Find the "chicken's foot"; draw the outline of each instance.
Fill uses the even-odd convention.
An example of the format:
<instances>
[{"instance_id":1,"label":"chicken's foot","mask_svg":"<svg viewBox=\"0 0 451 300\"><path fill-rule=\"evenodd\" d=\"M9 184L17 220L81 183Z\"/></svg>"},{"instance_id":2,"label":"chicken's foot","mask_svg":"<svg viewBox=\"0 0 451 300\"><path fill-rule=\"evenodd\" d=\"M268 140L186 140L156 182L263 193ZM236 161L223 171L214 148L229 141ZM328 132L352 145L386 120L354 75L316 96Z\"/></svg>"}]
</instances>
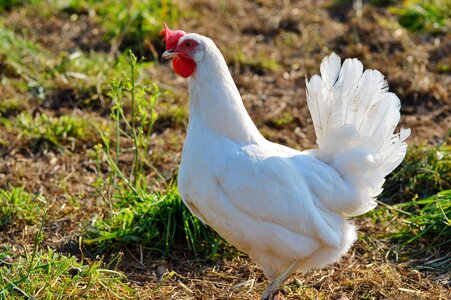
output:
<instances>
[{"instance_id":1,"label":"chicken's foot","mask_svg":"<svg viewBox=\"0 0 451 300\"><path fill-rule=\"evenodd\" d=\"M301 263L301 261L293 261L288 267L287 269L280 274L277 278L270 282L270 283L264 292L261 298L261 300L273 300L276 295L277 295L280 290L281 292L281 285L287 280L289 276L295 272L299 267Z\"/></svg>"}]
</instances>

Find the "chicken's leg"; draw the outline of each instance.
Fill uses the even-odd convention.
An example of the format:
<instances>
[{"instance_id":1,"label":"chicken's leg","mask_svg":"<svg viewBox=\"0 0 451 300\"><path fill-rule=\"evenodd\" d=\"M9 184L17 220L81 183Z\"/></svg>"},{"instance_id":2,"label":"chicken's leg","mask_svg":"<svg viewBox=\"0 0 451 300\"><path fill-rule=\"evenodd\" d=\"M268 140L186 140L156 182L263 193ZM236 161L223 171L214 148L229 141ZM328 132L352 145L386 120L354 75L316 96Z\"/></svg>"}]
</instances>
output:
<instances>
[{"instance_id":1,"label":"chicken's leg","mask_svg":"<svg viewBox=\"0 0 451 300\"><path fill-rule=\"evenodd\" d=\"M288 277L298 269L301 263L301 261L293 261L288 267L286 270L281 273L281 275L272 281L271 282L266 289L261 298L261 300L273 300L275 296L278 292L279 291L282 284L286 281Z\"/></svg>"}]
</instances>

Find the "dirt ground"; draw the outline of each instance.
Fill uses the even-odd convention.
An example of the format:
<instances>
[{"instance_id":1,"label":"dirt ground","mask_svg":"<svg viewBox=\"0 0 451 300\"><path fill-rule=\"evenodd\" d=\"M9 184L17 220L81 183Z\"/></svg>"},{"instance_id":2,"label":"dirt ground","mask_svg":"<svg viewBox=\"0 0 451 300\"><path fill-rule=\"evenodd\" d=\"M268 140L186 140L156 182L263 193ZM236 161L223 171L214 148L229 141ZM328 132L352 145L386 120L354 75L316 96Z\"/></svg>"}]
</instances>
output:
<instances>
[{"instance_id":1,"label":"dirt ground","mask_svg":"<svg viewBox=\"0 0 451 300\"><path fill-rule=\"evenodd\" d=\"M401 126L412 128L412 136L408 142L414 144L436 144L442 142L451 127L451 110L449 101L451 81L450 73L439 71L438 64L451 64L451 32L432 37L412 34L399 26L396 20L383 9L365 5L362 17L358 19L351 8L334 6L328 1L235 1L190 0L177 2L181 12L179 20L172 27L209 36L216 42L226 58L250 115L264 135L270 140L300 149L314 146L315 134L306 103L305 79L318 72L321 58L333 51L343 58L354 57L360 58L366 68L377 68L386 76L391 90L401 98ZM443 286L442 282L449 282L449 275L412 267L411 261L396 261L396 255L384 255L392 248L388 241L360 240L341 261L327 268L293 276L287 283L288 299L422 299L449 299L450 286ZM51 200L52 219L45 228L47 239L43 245L67 251L68 242L78 236L82 223L98 212L96 191L91 185L96 179L94 160L85 155L72 152L42 152L34 153L20 147L20 140L6 132L0 132L0 139L11 141L9 146L0 148L0 187L24 185L29 192L40 192ZM267 283L260 269L244 255L212 261L196 260L175 255L165 261L143 254L144 260L136 258L137 252L125 249L121 266L131 284L139 293L141 299L257 299ZM102 29L89 15L75 21L65 14L44 18L16 9L8 17L8 24L23 35L41 43L52 52L69 51L77 46L84 51L110 51L109 46L102 38ZM175 177L187 121L176 124L164 118L156 123L156 136L151 149L159 156L154 162L155 167L168 180ZM31 98L32 108L55 116L68 112L93 118L102 118L108 113L103 108L85 107L80 104L85 96L65 90L43 102L36 102ZM159 64L148 70L148 75L170 92L161 102L188 107L187 82L173 73L168 64ZM14 230L0 238L1 243L28 244L30 248L36 231L20 232ZM362 232L381 234L383 227L374 228L370 220L360 219L356 221ZM69 207L67 194L87 199L80 208ZM152 41L154 49L160 52L164 45L159 41ZM61 177L65 179L65 188L59 184Z\"/></svg>"},{"instance_id":2,"label":"dirt ground","mask_svg":"<svg viewBox=\"0 0 451 300\"><path fill-rule=\"evenodd\" d=\"M305 89L305 78L319 72L319 63L323 57L333 51L343 58L356 57L361 60L366 68L377 68L386 76L391 90L401 97L402 107L402 126L412 128L413 133L411 143L438 142L444 137L451 124L449 100L451 78L448 73L437 73L437 63L450 62L451 44L450 34L427 39L420 36L414 36L398 26L396 19L384 10L365 5L362 18L354 18L352 8L325 7L331 1L319 1L314 4L307 1L281 1L277 5L271 1L247 1L230 3L217 6L214 1L187 1L186 5L198 12L199 17L187 19L179 22L181 28L212 37L226 56L231 65L235 80L242 94L244 102L254 120L270 138L277 141L303 147L311 147L315 141L310 117L306 106ZM243 66L231 60L238 48L249 60L260 56L269 57L279 63L276 71L261 70L244 59ZM273 121L288 112L295 119L279 129ZM342 17L333 17L340 11Z\"/></svg>"}]
</instances>

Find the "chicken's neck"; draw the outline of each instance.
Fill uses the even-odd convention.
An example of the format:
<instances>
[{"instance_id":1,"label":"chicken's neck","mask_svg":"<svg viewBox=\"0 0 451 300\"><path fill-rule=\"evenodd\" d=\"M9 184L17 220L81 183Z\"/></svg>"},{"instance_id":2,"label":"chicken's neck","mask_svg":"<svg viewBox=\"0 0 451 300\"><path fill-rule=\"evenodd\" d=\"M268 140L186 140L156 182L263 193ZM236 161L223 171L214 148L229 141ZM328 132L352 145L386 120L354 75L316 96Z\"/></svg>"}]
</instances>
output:
<instances>
[{"instance_id":1,"label":"chicken's neck","mask_svg":"<svg viewBox=\"0 0 451 300\"><path fill-rule=\"evenodd\" d=\"M211 48L207 49L204 59L197 66L195 75L189 78L190 106L190 122L201 122L219 134L242 143L250 143L259 141L263 138L248 114L244 106L238 90L234 82L222 55L213 43Z\"/></svg>"}]
</instances>

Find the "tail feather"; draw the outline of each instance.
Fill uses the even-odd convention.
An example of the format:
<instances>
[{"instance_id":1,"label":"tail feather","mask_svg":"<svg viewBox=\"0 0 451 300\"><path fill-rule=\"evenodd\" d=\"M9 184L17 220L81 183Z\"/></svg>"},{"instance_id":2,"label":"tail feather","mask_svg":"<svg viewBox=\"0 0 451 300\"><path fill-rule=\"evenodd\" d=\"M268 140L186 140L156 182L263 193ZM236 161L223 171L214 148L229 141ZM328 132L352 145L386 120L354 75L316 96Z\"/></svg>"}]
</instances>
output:
<instances>
[{"instance_id":1,"label":"tail feather","mask_svg":"<svg viewBox=\"0 0 451 300\"><path fill-rule=\"evenodd\" d=\"M347 59L341 66L341 59L334 53L324 59L320 68L321 76L315 75L307 83L307 99L317 137L317 143L319 147L318 157L331 165L359 191L361 201L352 209L347 208L346 215L355 215L363 213L375 207L375 199L381 191L385 176L394 170L402 161L406 152L406 145L405 140L410 134L410 129L402 129L399 133L393 134L400 118L400 100L395 94L388 92L388 85L382 74L376 70L363 70L362 63L356 59Z\"/></svg>"},{"instance_id":2,"label":"tail feather","mask_svg":"<svg viewBox=\"0 0 451 300\"><path fill-rule=\"evenodd\" d=\"M353 89L358 83L362 75L363 71L363 66L359 60L355 59L349 59L344 62L340 72L340 75L335 88L336 98L336 103L334 107L331 124L331 128L336 128L345 125L347 118L351 116L348 111L351 108L349 107L350 101L346 101L349 97L353 97L355 92Z\"/></svg>"}]
</instances>

